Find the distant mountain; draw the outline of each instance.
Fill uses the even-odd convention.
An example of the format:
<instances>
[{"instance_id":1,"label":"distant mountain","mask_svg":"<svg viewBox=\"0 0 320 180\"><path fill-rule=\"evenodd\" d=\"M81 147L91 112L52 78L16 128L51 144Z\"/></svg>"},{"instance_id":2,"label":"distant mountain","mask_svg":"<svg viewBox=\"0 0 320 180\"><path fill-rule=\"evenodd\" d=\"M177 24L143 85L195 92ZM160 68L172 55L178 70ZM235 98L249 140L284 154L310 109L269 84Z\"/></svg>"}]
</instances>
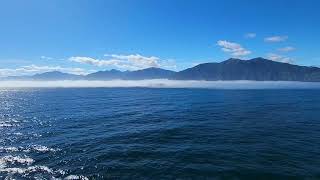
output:
<instances>
[{"instance_id":1,"label":"distant mountain","mask_svg":"<svg viewBox=\"0 0 320 180\"><path fill-rule=\"evenodd\" d=\"M34 76L12 76L1 79L2 80L40 80L44 81L49 80L113 80L118 79L129 80L133 80L156 79L169 79L175 73L174 71L166 70L158 68L146 68L148 69L144 69L135 71L124 71L114 70L104 71L100 71L86 75L86 76L70 74L57 71L48 72L32 75Z\"/></svg>"},{"instance_id":2,"label":"distant mountain","mask_svg":"<svg viewBox=\"0 0 320 180\"><path fill-rule=\"evenodd\" d=\"M124 72L116 70L104 71L99 71L95 73L88 74L85 78L89 80L109 80L116 79L135 80L154 79L167 79L171 77L175 72L174 71L166 70L158 68L146 68L148 69L144 69L135 71L124 71Z\"/></svg>"},{"instance_id":3,"label":"distant mountain","mask_svg":"<svg viewBox=\"0 0 320 180\"><path fill-rule=\"evenodd\" d=\"M51 80L49 81L60 80L78 80L83 78L83 76L60 72L58 71L51 71L53 72L48 72L36 74L32 76L10 76L6 78L3 79L6 80L40 80L44 81Z\"/></svg>"},{"instance_id":4,"label":"distant mountain","mask_svg":"<svg viewBox=\"0 0 320 180\"><path fill-rule=\"evenodd\" d=\"M2 77L0 80L4 81L5 80L31 80L31 76L9 76L7 77Z\"/></svg>"},{"instance_id":5,"label":"distant mountain","mask_svg":"<svg viewBox=\"0 0 320 180\"><path fill-rule=\"evenodd\" d=\"M99 71L94 73L88 74L89 75L85 76L85 79L90 80L106 80L119 79L123 79L123 77L124 77L126 73L124 72L112 69L113 70L107 71Z\"/></svg>"},{"instance_id":6,"label":"distant mountain","mask_svg":"<svg viewBox=\"0 0 320 180\"><path fill-rule=\"evenodd\" d=\"M133 80L153 79L168 79L172 77L176 72L168 70L166 70L159 68L152 68L154 67L150 68L134 71L127 71L124 77L124 79Z\"/></svg>"},{"instance_id":7,"label":"distant mountain","mask_svg":"<svg viewBox=\"0 0 320 180\"><path fill-rule=\"evenodd\" d=\"M64 73L57 71L48 72L31 76L13 76L1 79L4 80L65 80L113 80L117 79L130 80L163 79L182 80L205 80L209 81L224 80L244 80L267 81L297 81L320 82L320 68L301 66L273 61L262 58L256 58L249 60L243 60L231 58L231 59L218 63L208 63L200 64L194 67L178 72L157 68L150 68L134 71L120 71L116 70L104 71L100 71L86 75L86 76Z\"/></svg>"},{"instance_id":8,"label":"distant mountain","mask_svg":"<svg viewBox=\"0 0 320 180\"><path fill-rule=\"evenodd\" d=\"M320 81L320 68L294 65L286 63L277 62L269 60L262 58L256 58L249 60L231 59L218 63L207 63L201 64L191 68L178 72L173 75L172 79L183 80L206 80L210 81L223 80L244 80L267 81Z\"/></svg>"},{"instance_id":9,"label":"distant mountain","mask_svg":"<svg viewBox=\"0 0 320 180\"><path fill-rule=\"evenodd\" d=\"M36 74L31 77L32 79L37 80L77 80L82 79L83 76L79 75L77 75L66 73L61 72L57 71L53 71L51 72L47 72L39 74Z\"/></svg>"}]
</instances>

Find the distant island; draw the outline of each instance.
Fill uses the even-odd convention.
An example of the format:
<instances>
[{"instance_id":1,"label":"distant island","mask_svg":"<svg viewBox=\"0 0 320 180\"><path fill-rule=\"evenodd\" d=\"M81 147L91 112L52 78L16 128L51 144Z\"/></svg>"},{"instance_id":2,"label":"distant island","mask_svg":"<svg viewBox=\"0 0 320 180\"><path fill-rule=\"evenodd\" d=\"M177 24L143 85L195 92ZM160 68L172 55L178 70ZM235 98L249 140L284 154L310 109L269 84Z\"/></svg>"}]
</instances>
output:
<instances>
[{"instance_id":1,"label":"distant island","mask_svg":"<svg viewBox=\"0 0 320 180\"><path fill-rule=\"evenodd\" d=\"M194 80L217 81L243 80L262 81L292 81L315 82L320 82L320 68L295 65L286 63L278 62L262 58L257 58L246 60L232 58L219 63L205 63L177 72L154 67L135 71L122 71L116 70L100 71L86 75L77 75L55 71L38 74L31 76L14 76L3 78L1 80L35 80L44 81L67 80L139 80L158 79L181 80Z\"/></svg>"}]
</instances>

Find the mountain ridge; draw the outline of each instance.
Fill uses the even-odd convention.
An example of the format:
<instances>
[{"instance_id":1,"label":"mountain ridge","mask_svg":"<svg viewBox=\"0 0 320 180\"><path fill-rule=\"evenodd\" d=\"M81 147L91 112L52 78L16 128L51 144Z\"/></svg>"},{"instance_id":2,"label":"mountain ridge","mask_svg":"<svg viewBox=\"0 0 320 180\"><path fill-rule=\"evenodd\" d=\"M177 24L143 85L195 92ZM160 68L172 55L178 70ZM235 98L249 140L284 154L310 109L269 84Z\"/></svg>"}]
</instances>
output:
<instances>
[{"instance_id":1,"label":"mountain ridge","mask_svg":"<svg viewBox=\"0 0 320 180\"><path fill-rule=\"evenodd\" d=\"M259 57L248 60L244 60L233 58L220 62L203 63L187 69L178 72L154 67L133 71L120 71L115 69L103 71L99 71L85 75L78 75L60 72L58 71L47 72L30 76L6 77L10 80L113 80L117 79L128 80L164 79L179 80L197 80L216 81L220 80L224 81L237 80L270 81L297 81L320 82L320 68L311 66L303 66L269 60Z\"/></svg>"},{"instance_id":2,"label":"mountain ridge","mask_svg":"<svg viewBox=\"0 0 320 180\"><path fill-rule=\"evenodd\" d=\"M178 72L174 75L173 79L180 80L205 80L209 81L226 80L243 80L266 81L303 81L314 82L312 81L320 82L320 68L303 66L295 65L287 63L279 62L274 61L262 58L256 58L248 60L244 60L231 58L223 62L217 63L208 63L200 64L194 67Z\"/></svg>"}]
</instances>

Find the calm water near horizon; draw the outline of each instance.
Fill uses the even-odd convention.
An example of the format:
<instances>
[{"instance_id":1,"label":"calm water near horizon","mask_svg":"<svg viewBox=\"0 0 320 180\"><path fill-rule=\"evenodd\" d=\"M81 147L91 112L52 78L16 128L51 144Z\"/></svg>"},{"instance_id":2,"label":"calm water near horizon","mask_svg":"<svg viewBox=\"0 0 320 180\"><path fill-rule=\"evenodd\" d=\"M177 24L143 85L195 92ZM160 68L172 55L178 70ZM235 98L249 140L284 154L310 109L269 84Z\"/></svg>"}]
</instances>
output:
<instances>
[{"instance_id":1,"label":"calm water near horizon","mask_svg":"<svg viewBox=\"0 0 320 180\"><path fill-rule=\"evenodd\" d=\"M25 89L0 89L0 179L126 179L320 179L320 89L234 90L142 88L27 88Z\"/></svg>"}]
</instances>

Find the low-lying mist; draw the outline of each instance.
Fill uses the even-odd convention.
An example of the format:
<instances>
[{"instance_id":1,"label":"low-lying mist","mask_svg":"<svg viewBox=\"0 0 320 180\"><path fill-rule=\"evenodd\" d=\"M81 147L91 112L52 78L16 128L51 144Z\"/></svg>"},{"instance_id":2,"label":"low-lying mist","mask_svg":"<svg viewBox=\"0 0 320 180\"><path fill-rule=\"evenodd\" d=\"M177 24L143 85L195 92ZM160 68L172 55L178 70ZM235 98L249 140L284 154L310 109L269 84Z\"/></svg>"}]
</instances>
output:
<instances>
[{"instance_id":1,"label":"low-lying mist","mask_svg":"<svg viewBox=\"0 0 320 180\"><path fill-rule=\"evenodd\" d=\"M320 88L320 83L312 82L303 82L281 81L196 81L190 80L186 81L178 80L174 80L158 79L156 80L121 80L99 81L93 81L79 80L73 81L69 80L59 81L0 81L0 88L83 88L90 87L88 88L101 87L111 88L114 87L137 87L160 88L199 88L222 89L316 89Z\"/></svg>"}]
</instances>

